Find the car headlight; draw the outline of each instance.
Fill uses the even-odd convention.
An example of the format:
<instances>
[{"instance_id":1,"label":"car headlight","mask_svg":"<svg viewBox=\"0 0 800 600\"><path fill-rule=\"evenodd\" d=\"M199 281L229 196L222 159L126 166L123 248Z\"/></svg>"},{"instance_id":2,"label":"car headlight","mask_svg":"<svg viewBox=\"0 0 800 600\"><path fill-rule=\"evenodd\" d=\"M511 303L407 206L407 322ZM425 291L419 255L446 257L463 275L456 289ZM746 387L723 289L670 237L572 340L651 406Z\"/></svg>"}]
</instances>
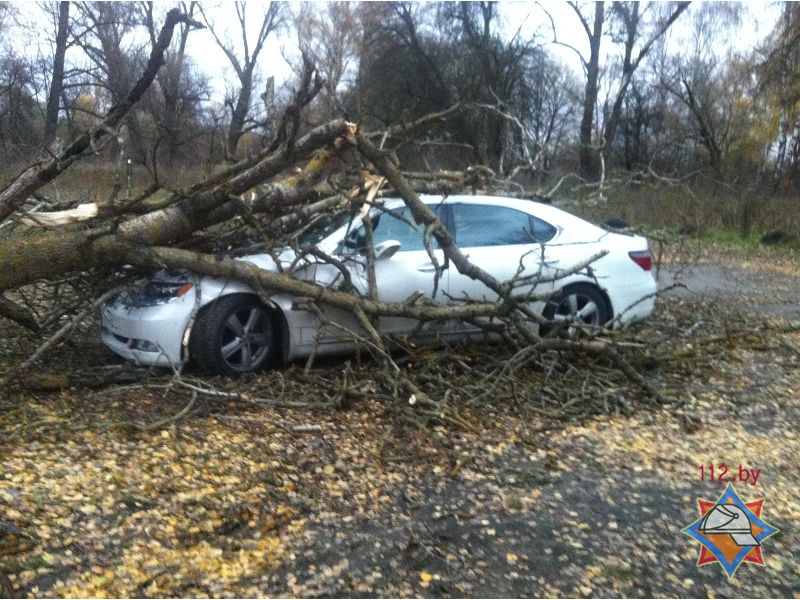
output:
<instances>
[{"instance_id":1,"label":"car headlight","mask_svg":"<svg viewBox=\"0 0 800 600\"><path fill-rule=\"evenodd\" d=\"M192 289L193 284L185 282L176 282L150 281L142 288L137 292L132 293L126 303L131 305L140 306L149 306L165 304L175 300L183 296Z\"/></svg>"}]
</instances>

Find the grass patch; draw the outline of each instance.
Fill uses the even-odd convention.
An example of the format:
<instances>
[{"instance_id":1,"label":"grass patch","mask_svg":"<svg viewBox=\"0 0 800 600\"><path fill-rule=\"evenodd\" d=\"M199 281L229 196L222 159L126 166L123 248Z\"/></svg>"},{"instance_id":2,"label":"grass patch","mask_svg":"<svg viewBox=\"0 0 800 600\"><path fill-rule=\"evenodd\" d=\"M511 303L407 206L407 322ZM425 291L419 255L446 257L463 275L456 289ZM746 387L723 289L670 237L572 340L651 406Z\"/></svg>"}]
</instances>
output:
<instances>
[{"instance_id":1,"label":"grass patch","mask_svg":"<svg viewBox=\"0 0 800 600\"><path fill-rule=\"evenodd\" d=\"M743 235L728 230L718 229L708 229L699 237L718 245L744 249L755 249L761 245L761 236L755 234Z\"/></svg>"},{"instance_id":2,"label":"grass patch","mask_svg":"<svg viewBox=\"0 0 800 600\"><path fill-rule=\"evenodd\" d=\"M153 183L153 175L143 165L134 165L129 173L126 169L119 171L116 164L99 158L90 158L77 163L50 182L41 187L39 192L57 202L82 203L99 201L103 202L110 198L116 185L120 186L118 193L121 197L127 196L129 185L131 197L142 192ZM178 189L204 179L209 173L199 167L187 168L181 167L159 169L159 181L168 188ZM0 166L0 186L4 186L11 182L28 165L21 163Z\"/></svg>"},{"instance_id":3,"label":"grass patch","mask_svg":"<svg viewBox=\"0 0 800 600\"><path fill-rule=\"evenodd\" d=\"M651 227L691 235L698 234L712 241L739 247L753 247L760 242L761 236L773 230L780 230L795 240L800 239L800 207L796 195L789 193L757 195L744 191L713 192L696 189L692 192L682 187L667 187L612 185L605 191L606 201L598 202L565 191L557 200L568 210L597 223L609 218L624 218L638 229L647 224Z\"/></svg>"}]
</instances>

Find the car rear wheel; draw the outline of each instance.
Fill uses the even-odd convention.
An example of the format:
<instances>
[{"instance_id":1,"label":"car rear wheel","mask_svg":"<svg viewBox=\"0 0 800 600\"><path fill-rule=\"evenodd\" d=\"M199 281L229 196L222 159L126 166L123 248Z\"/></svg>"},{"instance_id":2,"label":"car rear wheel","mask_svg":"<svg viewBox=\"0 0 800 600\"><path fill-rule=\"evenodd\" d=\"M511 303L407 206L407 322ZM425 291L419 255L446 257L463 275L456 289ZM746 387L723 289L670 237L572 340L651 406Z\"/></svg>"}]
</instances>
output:
<instances>
[{"instance_id":1,"label":"car rear wheel","mask_svg":"<svg viewBox=\"0 0 800 600\"><path fill-rule=\"evenodd\" d=\"M275 313L263 305L255 296L244 294L235 294L218 299L200 313L192 329L189 346L190 357L200 369L207 373L235 376L260 370L272 363L279 350L279 330Z\"/></svg>"},{"instance_id":2,"label":"car rear wheel","mask_svg":"<svg viewBox=\"0 0 800 600\"><path fill-rule=\"evenodd\" d=\"M566 336L573 337L585 332L601 327L611 319L611 309L607 300L600 290L596 286L589 284L574 284L565 287L550 299L543 312L543 316L554 324L540 325L540 335L546 335L557 326Z\"/></svg>"}]
</instances>

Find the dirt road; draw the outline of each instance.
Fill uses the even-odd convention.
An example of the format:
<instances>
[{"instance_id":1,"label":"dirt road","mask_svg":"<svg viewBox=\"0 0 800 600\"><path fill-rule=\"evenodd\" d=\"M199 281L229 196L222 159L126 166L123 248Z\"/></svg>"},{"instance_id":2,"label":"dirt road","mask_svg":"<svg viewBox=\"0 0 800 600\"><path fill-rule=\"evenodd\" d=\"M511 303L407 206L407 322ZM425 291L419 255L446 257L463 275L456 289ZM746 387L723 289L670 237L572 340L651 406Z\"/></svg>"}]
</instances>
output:
<instances>
[{"instance_id":1,"label":"dirt road","mask_svg":"<svg viewBox=\"0 0 800 600\"><path fill-rule=\"evenodd\" d=\"M673 296L712 302L719 302L738 308L751 315L774 317L790 320L800 320L800 277L795 273L779 270L763 270L763 263L743 266L710 262L697 263L673 262L666 265L659 273L659 281L661 290L679 284L686 287L680 287L668 292Z\"/></svg>"}]
</instances>

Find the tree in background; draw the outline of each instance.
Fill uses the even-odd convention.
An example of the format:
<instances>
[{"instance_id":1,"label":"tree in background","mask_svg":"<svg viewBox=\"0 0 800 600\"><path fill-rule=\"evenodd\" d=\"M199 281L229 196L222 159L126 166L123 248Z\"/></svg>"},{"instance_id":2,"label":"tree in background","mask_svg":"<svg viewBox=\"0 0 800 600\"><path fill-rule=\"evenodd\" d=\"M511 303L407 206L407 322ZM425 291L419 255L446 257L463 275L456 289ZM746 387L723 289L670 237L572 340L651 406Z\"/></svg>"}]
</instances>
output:
<instances>
[{"instance_id":1,"label":"tree in background","mask_svg":"<svg viewBox=\"0 0 800 600\"><path fill-rule=\"evenodd\" d=\"M153 150L152 166L160 162L173 167L181 156L182 149L194 139L204 134L199 129L199 118L202 111L201 104L210 94L206 77L198 72L191 57L187 56L187 44L192 26L186 22L181 24L171 46L165 54L165 63L159 71L151 93L143 101L143 108L152 120L155 130L151 146ZM154 13L154 2L140 4L141 17L150 38L151 46L155 46L159 25L158 18ZM198 2L181 2L181 10L189 19L193 19L198 11Z\"/></svg>"},{"instance_id":2,"label":"tree in background","mask_svg":"<svg viewBox=\"0 0 800 600\"><path fill-rule=\"evenodd\" d=\"M602 2L593 3L593 17L588 17L578 2L569 2L586 36L589 47L589 57L577 50L584 68L585 86L579 135L579 171L581 176L594 182L602 175L599 168L604 167L608 148L612 145L617 132L624 100L635 73L656 43L688 7L688 2L666 3L646 2L613 2L609 8ZM600 58L602 39L607 30L613 42L622 46L622 57L617 69L619 81L609 98L609 104L601 126L596 115L601 71ZM595 126L598 131L599 139L595 139Z\"/></svg>"},{"instance_id":3,"label":"tree in background","mask_svg":"<svg viewBox=\"0 0 800 600\"><path fill-rule=\"evenodd\" d=\"M508 175L524 174L532 182L543 185L554 173L554 162L563 157L570 145L577 127L576 110L576 100L580 95L580 82L564 65L550 57L543 48L538 47L526 57L523 67L523 79L511 95L507 104L514 112L509 121L511 125L509 142L507 146Z\"/></svg>"},{"instance_id":4,"label":"tree in background","mask_svg":"<svg viewBox=\"0 0 800 600\"><path fill-rule=\"evenodd\" d=\"M694 12L692 27L692 44L683 54L670 56L660 82L678 103L674 108L672 124L674 130L684 141L684 170L699 162L710 169L712 188L716 189L726 178L726 161L732 148L745 133L744 128L735 126L742 118L741 112L748 105L746 83L736 63L742 59L732 54L718 56L718 41L721 33L738 22L739 14L724 5L709 4ZM737 171L745 165L737 165Z\"/></svg>"},{"instance_id":5,"label":"tree in background","mask_svg":"<svg viewBox=\"0 0 800 600\"><path fill-rule=\"evenodd\" d=\"M43 141L45 147L49 146L56 138L59 110L63 90L65 57L67 48L69 31L70 31L69 14L70 3L62 0L58 5L58 18L57 22L53 64L51 80L47 100L44 128Z\"/></svg>"},{"instance_id":6,"label":"tree in background","mask_svg":"<svg viewBox=\"0 0 800 600\"><path fill-rule=\"evenodd\" d=\"M230 121L225 142L225 155L227 160L235 160L238 143L246 129L248 116L250 112L258 60L267 38L280 27L284 19L285 7L284 2L269 2L263 14L259 31L254 41L248 38L246 3L242 2L233 3L239 27L240 41L236 43L221 37L201 7L200 12L208 28L217 44L227 57L238 79L239 89L226 98L225 103L230 111Z\"/></svg>"},{"instance_id":7,"label":"tree in background","mask_svg":"<svg viewBox=\"0 0 800 600\"><path fill-rule=\"evenodd\" d=\"M351 78L357 68L359 42L362 34L357 13L358 2L328 2L321 6L310 3L302 3L293 18L299 49L313 61L325 82L316 102L319 112L319 117L324 119L342 115L345 110L341 97L342 90L353 85ZM302 65L295 65L295 73L302 73Z\"/></svg>"},{"instance_id":8,"label":"tree in background","mask_svg":"<svg viewBox=\"0 0 800 600\"><path fill-rule=\"evenodd\" d=\"M17 26L18 15L15 6L9 3L1 3L0 8L0 33L2 40L0 59L0 153L7 157L12 156L28 157L33 155L41 141L41 127L37 117L37 107L35 97L38 86L32 66L29 61L8 42L10 32Z\"/></svg>"},{"instance_id":9,"label":"tree in background","mask_svg":"<svg viewBox=\"0 0 800 600\"><path fill-rule=\"evenodd\" d=\"M774 170L772 188L776 190L783 186L796 186L800 178L800 101L800 4L787 2L783 4L781 17L770 37L760 50L761 63L758 71L762 79L762 89L777 110L777 132L774 153Z\"/></svg>"},{"instance_id":10,"label":"tree in background","mask_svg":"<svg viewBox=\"0 0 800 600\"><path fill-rule=\"evenodd\" d=\"M478 133L474 145L479 161L505 176L510 171L509 164L515 164L518 159L509 161L514 151L511 132L514 127L520 127L519 116L531 107L526 98L530 96L534 69L542 64L543 53L532 40L522 39L518 32L507 41L502 34L498 4L491 2L461 2L456 4L442 4L439 8L439 22L441 30L450 33L447 39L456 71L450 75L450 85L457 90L459 101L475 104L478 110L471 112L468 126Z\"/></svg>"},{"instance_id":11,"label":"tree in background","mask_svg":"<svg viewBox=\"0 0 800 600\"><path fill-rule=\"evenodd\" d=\"M576 16L587 43L580 47L583 78L553 58L553 49L537 33L506 21L513 12L499 3L345 2L300 6L290 18L287 5L275 2L257 16L241 4L231 4L235 32L225 35L217 10L188 0L180 5L189 18L196 14L215 27L213 52L232 66L236 84L224 100L214 101L215 90L193 56L186 24L180 24L154 84L127 117L119 136L129 157L150 167L178 167L202 152L210 169L217 161L254 153L276 130L274 119L291 86L269 77L259 80L269 56L264 50L270 36L296 37L298 48L317 65L324 81L321 93L299 122L301 129L340 115L373 129L384 128L394 140L399 159L418 169L461 169L482 164L498 176L546 187L576 169L586 182L598 181L603 171L608 180L659 173L679 180L751 187L767 181L774 190L792 188L800 177L798 94L798 9L794 3L780 6L781 19L754 57L720 51L734 43L720 35L738 24L737 4L693 5L689 13L693 20L679 52L666 36L687 9L687 3L568 3L568 15ZM162 21L164 10L150 2L64 4L53 1L38 7L51 23L35 56L7 42L0 56L0 146L7 161L34 154L57 137L68 140L127 94ZM0 4L0 27L27 35L42 27L25 13L13 19L14 6ZM421 139L389 126L440 112L442 116ZM296 61L295 72L303 73L306 66Z\"/></svg>"},{"instance_id":12,"label":"tree in background","mask_svg":"<svg viewBox=\"0 0 800 600\"><path fill-rule=\"evenodd\" d=\"M359 52L360 62L354 88L348 95L349 106L363 121L375 125L413 119L423 115L460 107L439 130L437 139L416 140L410 159L422 161L427 158L441 166L469 163L479 163L502 175L540 169L536 164L552 153L552 149L543 152L564 120L570 97L569 76L559 73L561 66L549 59L541 46L517 33L508 40L497 4L488 2L443 4L379 3L363 5L359 13L363 38Z\"/></svg>"},{"instance_id":13,"label":"tree in background","mask_svg":"<svg viewBox=\"0 0 800 600\"><path fill-rule=\"evenodd\" d=\"M587 37L589 45L589 59L579 52L584 69L585 80L585 88L583 97L579 135L579 172L582 177L592 180L597 178L596 153L593 144L593 130L597 100L599 91L600 61L600 48L605 20L605 3L601 1L594 4L594 15L591 21L582 13L576 2L569 2L580 22Z\"/></svg>"},{"instance_id":14,"label":"tree in background","mask_svg":"<svg viewBox=\"0 0 800 600\"><path fill-rule=\"evenodd\" d=\"M5 156L31 156L40 144L42 131L38 108L35 97L37 83L29 61L9 50L4 56L0 57L0 148Z\"/></svg>"},{"instance_id":15,"label":"tree in background","mask_svg":"<svg viewBox=\"0 0 800 600\"><path fill-rule=\"evenodd\" d=\"M688 7L689 2L647 4L636 2L614 2L612 6L613 16L611 36L615 41L620 40L623 46L623 57L620 65L619 84L609 99L611 104L605 112L603 130L603 152L607 154L607 149L614 141L621 117L623 103L636 71L656 43ZM648 11L654 12L648 22Z\"/></svg>"},{"instance_id":16,"label":"tree in background","mask_svg":"<svg viewBox=\"0 0 800 600\"><path fill-rule=\"evenodd\" d=\"M89 77L87 83L95 86L98 97L104 99L103 105L110 105L120 102L134 85L136 74L141 70L145 46L136 40L132 33L139 25L137 4L130 2L88 2L75 4L76 13L72 34L78 47L83 51L90 64L84 75ZM127 114L125 121L129 146L128 154L139 163L147 164L150 152L146 142L139 107Z\"/></svg>"}]
</instances>

